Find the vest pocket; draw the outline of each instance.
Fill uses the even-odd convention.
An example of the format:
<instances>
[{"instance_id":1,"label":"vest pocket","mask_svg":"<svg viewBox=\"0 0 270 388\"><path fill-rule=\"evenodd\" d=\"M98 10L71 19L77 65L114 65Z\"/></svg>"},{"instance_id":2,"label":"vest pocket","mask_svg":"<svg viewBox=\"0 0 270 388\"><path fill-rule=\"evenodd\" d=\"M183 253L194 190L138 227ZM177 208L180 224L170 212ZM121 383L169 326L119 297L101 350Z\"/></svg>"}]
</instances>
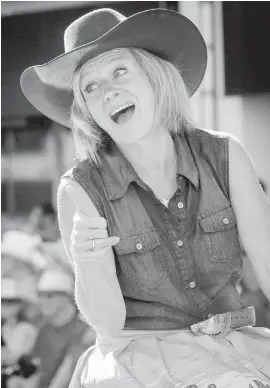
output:
<instances>
[{"instance_id":1,"label":"vest pocket","mask_svg":"<svg viewBox=\"0 0 270 388\"><path fill-rule=\"evenodd\" d=\"M166 275L164 267L163 253L161 243L161 239L159 235L156 231L149 231L141 233L120 237L119 243L114 247L116 251L118 259L123 275L130 283L134 284L140 288L148 290L156 288L159 283Z\"/></svg>"},{"instance_id":2,"label":"vest pocket","mask_svg":"<svg viewBox=\"0 0 270 388\"><path fill-rule=\"evenodd\" d=\"M236 225L236 219L232 208L230 206L214 212L206 216L204 216L199 219L199 223L203 231L206 244L208 252L209 262L230 262L235 257L239 255L240 251L240 245L238 237L238 233Z\"/></svg>"}]
</instances>

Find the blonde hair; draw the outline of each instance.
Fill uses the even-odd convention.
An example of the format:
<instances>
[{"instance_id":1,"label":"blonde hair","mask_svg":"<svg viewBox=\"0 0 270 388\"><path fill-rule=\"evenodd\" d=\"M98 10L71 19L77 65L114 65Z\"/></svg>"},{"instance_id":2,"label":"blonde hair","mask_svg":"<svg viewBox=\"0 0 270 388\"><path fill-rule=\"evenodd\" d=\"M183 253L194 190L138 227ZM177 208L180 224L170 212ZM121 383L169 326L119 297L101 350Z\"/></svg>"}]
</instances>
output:
<instances>
[{"instance_id":1,"label":"blonde hair","mask_svg":"<svg viewBox=\"0 0 270 388\"><path fill-rule=\"evenodd\" d=\"M182 127L188 128L194 125L192 119L191 121L189 98L184 81L181 76L181 70L175 65L142 49L132 48L121 48L112 50L118 54L132 55L148 77L153 88L155 97L156 118L155 122L158 122L171 133L176 133L181 131ZM77 158L81 160L89 158L93 163L98 165L100 161L99 156L99 151L109 138L103 129L99 127L90 114L83 97L80 87L80 78L84 64L74 72L72 85L74 98L71 108L71 120L73 124L73 134ZM86 63L95 62L109 53L107 51L99 56Z\"/></svg>"}]
</instances>

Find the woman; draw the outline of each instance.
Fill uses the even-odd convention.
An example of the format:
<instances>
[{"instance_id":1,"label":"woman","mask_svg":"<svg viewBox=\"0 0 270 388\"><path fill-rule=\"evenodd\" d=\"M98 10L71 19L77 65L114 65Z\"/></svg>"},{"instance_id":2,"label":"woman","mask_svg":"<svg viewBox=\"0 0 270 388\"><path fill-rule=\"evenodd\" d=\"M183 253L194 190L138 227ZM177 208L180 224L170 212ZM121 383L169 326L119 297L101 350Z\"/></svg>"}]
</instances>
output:
<instances>
[{"instance_id":1,"label":"woman","mask_svg":"<svg viewBox=\"0 0 270 388\"><path fill-rule=\"evenodd\" d=\"M242 270L238 233L252 261L263 291L270 299L269 279L270 267L268 256L269 248L270 206L260 187L252 164L242 145L230 135L196 129L190 118L188 99L198 88L206 68L206 48L199 31L189 20L177 13L166 10L149 10L127 18L111 9L100 9L83 16L70 25L65 32L65 53L47 64L27 69L22 76L21 83L25 95L34 106L54 120L73 129L75 145L80 162L61 179L58 197L58 208L61 233L76 276L75 289L77 305L97 334L96 346L83 355L74 374L70 387L191 387L195 388L218 387L265 387L270 380L270 370L267 360L270 356L270 333L265 329L254 328L254 310L244 306L236 289Z\"/></svg>"}]
</instances>

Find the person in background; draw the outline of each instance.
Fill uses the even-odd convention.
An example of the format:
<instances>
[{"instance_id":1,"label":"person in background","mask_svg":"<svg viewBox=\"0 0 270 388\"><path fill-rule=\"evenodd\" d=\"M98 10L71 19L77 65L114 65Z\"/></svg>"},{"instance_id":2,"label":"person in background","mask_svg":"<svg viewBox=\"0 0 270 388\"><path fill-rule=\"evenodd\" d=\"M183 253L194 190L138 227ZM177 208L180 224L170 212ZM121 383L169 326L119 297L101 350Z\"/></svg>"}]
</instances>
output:
<instances>
[{"instance_id":1,"label":"person in background","mask_svg":"<svg viewBox=\"0 0 270 388\"><path fill-rule=\"evenodd\" d=\"M53 270L46 270L42 275L38 284L37 292L38 292L40 306L44 319L40 327L38 336L32 353L33 357L39 359L41 376L40 377L39 388L66 388L73 372L78 359L86 348L95 342L95 334L89 327L80 317L74 302L74 279L67 273L55 269Z\"/></svg>"},{"instance_id":2,"label":"person in background","mask_svg":"<svg viewBox=\"0 0 270 388\"><path fill-rule=\"evenodd\" d=\"M46 258L47 256L48 267L61 269L69 273L72 273L72 268L70 264L60 235L57 215L53 206L49 201L35 206L30 212L27 223L25 226L24 231L39 238L40 238L39 250Z\"/></svg>"},{"instance_id":3,"label":"person in background","mask_svg":"<svg viewBox=\"0 0 270 388\"><path fill-rule=\"evenodd\" d=\"M41 273L47 267L48 263L47 257L39 251L40 239L38 236L30 235L20 230L9 230L4 233L1 246L1 277L8 277L14 279L20 289L25 290L28 294L35 295L38 281ZM28 304L25 309L25 314L28 314L28 318L33 321L38 321L40 312L38 304Z\"/></svg>"},{"instance_id":4,"label":"person in background","mask_svg":"<svg viewBox=\"0 0 270 388\"><path fill-rule=\"evenodd\" d=\"M39 246L41 241L39 235L31 235L20 230L9 230L4 233L1 244L1 272L3 277L8 276L14 276L21 273L27 274L38 278L40 273L46 268L47 262L45 257L40 253Z\"/></svg>"},{"instance_id":5,"label":"person in background","mask_svg":"<svg viewBox=\"0 0 270 388\"><path fill-rule=\"evenodd\" d=\"M35 234L39 235L43 242L51 241L49 242L58 240L60 236L57 218L57 215L53 206L50 202L45 202L37 205L32 209L28 217L27 225L26 223L25 227L25 231L31 234Z\"/></svg>"},{"instance_id":6,"label":"person in background","mask_svg":"<svg viewBox=\"0 0 270 388\"><path fill-rule=\"evenodd\" d=\"M241 388L259 384L264 387L270 380L270 330L251 327L255 323L254 308L245 308L235 287L243 274L238 232L253 263L264 294L270 299L269 227L270 223L270 204L262 194L253 164L241 143L229 134L198 128L190 118L189 99L199 87L205 73L207 58L206 45L196 26L181 14L164 9L152 9L126 17L113 9L101 8L82 16L68 26L64 35L65 53L47 63L27 69L21 77L22 88L31 103L44 114L63 125L72 128L79 162L62 177L58 193L58 208L61 233L75 273L75 293L78 306L97 334L96 346L81 357L70 385L72 388L109 387L137 388L144 387Z\"/></svg>"},{"instance_id":7,"label":"person in background","mask_svg":"<svg viewBox=\"0 0 270 388\"><path fill-rule=\"evenodd\" d=\"M38 364L34 358L30 356L38 334L37 326L26 319L25 314L26 305L36 303L35 295L24 289L12 278L2 278L1 285L1 351L2 373L2 388L7 387L36 388L39 378L38 369Z\"/></svg>"}]
</instances>

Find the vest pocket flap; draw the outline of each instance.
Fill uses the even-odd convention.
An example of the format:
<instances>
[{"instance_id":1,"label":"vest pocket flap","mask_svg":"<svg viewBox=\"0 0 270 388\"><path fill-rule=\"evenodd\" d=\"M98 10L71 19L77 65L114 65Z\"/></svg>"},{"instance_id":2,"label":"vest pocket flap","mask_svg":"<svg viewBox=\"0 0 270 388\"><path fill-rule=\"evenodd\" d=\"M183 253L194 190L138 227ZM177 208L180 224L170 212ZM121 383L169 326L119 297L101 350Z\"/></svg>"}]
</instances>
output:
<instances>
[{"instance_id":1,"label":"vest pocket flap","mask_svg":"<svg viewBox=\"0 0 270 388\"><path fill-rule=\"evenodd\" d=\"M204 232L215 232L227 230L235 226L236 224L236 220L232 207L227 207L227 208L217 211L200 219L199 222Z\"/></svg>"},{"instance_id":2,"label":"vest pocket flap","mask_svg":"<svg viewBox=\"0 0 270 388\"><path fill-rule=\"evenodd\" d=\"M137 252L138 254L142 254L157 247L161 245L161 240L159 234L155 231L148 231L146 232L130 236L121 237L119 243L114 246L116 252L120 255Z\"/></svg>"}]
</instances>

